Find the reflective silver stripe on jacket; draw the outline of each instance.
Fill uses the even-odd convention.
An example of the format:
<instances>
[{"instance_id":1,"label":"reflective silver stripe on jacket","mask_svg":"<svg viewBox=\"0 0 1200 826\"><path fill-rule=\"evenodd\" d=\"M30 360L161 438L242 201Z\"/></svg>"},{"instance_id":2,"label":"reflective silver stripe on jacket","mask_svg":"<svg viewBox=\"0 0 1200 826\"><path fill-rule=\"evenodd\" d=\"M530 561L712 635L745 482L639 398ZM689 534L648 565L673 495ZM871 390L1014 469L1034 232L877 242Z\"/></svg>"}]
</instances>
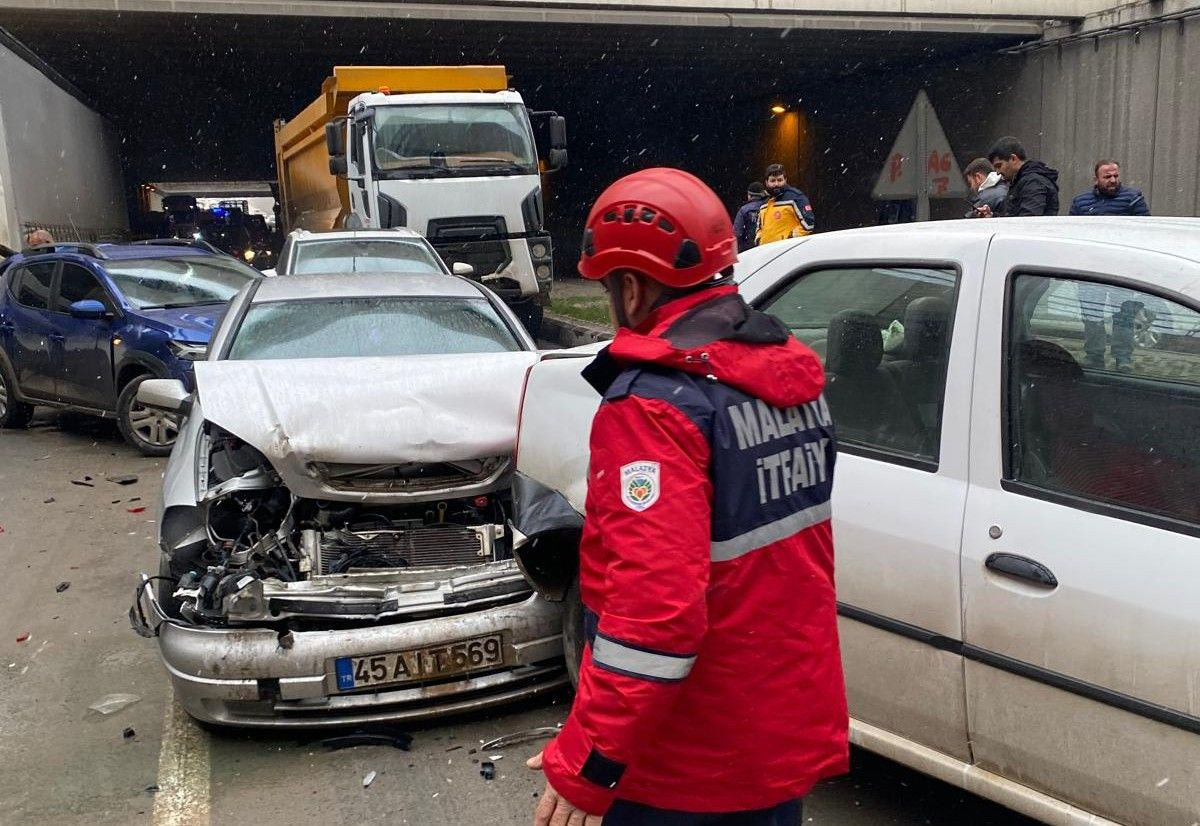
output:
<instances>
[{"instance_id":1,"label":"reflective silver stripe on jacket","mask_svg":"<svg viewBox=\"0 0 1200 826\"><path fill-rule=\"evenodd\" d=\"M592 659L595 664L605 668L632 676L661 681L676 681L684 679L690 672L696 659L694 655L688 656L657 653L629 646L597 633L592 648Z\"/></svg>"},{"instance_id":2,"label":"reflective silver stripe on jacket","mask_svg":"<svg viewBox=\"0 0 1200 826\"><path fill-rule=\"evenodd\" d=\"M731 539L713 542L711 548L711 562L731 561L753 551L784 539L804 529L830 519L831 515L831 503L826 501L797 512L774 522L759 527Z\"/></svg>"}]
</instances>

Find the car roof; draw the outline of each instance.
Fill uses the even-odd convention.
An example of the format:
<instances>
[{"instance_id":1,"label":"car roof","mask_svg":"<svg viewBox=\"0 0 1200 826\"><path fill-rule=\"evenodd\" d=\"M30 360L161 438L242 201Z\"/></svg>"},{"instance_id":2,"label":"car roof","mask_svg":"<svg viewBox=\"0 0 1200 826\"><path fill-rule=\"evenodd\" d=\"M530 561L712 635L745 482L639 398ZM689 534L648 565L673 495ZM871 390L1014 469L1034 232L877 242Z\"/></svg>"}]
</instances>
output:
<instances>
[{"instance_id":1,"label":"car roof","mask_svg":"<svg viewBox=\"0 0 1200 826\"><path fill-rule=\"evenodd\" d=\"M295 242L308 241L380 239L389 240L401 239L406 240L424 240L423 236L409 228L399 227L388 229L333 230L318 232L314 232L306 230L296 230L289 234L288 239Z\"/></svg>"},{"instance_id":2,"label":"car roof","mask_svg":"<svg viewBox=\"0 0 1200 826\"><path fill-rule=\"evenodd\" d=\"M54 251L38 252L27 254L23 252L13 256L12 263L28 259L47 256L70 255L92 258L102 264L106 261L159 258L202 257L217 257L212 253L201 248L188 246L143 245L106 243L90 244L77 248L70 242L60 242ZM92 255L88 248L94 248L101 256Z\"/></svg>"},{"instance_id":3,"label":"car roof","mask_svg":"<svg viewBox=\"0 0 1200 826\"><path fill-rule=\"evenodd\" d=\"M989 239L1012 238L1043 238L1059 240L1093 242L1163 253L1194 261L1200 261L1200 218L1178 217L1150 217L1050 216L1013 219L967 219L898 224L842 231L846 233L868 233L875 236L921 233L943 233L965 238L973 236Z\"/></svg>"},{"instance_id":4,"label":"car roof","mask_svg":"<svg viewBox=\"0 0 1200 826\"><path fill-rule=\"evenodd\" d=\"M388 272L384 273L340 273L287 275L264 279L259 283L251 302L256 303L324 298L392 297L443 298L465 298L482 299L486 297L479 286L466 279L448 274Z\"/></svg>"}]
</instances>

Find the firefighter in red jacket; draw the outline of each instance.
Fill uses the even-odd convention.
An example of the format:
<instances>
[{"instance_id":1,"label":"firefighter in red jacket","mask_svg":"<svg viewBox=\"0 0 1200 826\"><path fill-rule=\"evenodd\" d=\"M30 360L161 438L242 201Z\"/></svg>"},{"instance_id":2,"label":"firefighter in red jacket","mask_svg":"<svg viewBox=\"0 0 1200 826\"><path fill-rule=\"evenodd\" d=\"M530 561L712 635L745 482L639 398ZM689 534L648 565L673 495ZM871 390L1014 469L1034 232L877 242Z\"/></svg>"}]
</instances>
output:
<instances>
[{"instance_id":1,"label":"firefighter in red jacket","mask_svg":"<svg viewBox=\"0 0 1200 826\"><path fill-rule=\"evenodd\" d=\"M576 826L648 824L799 824L801 799L818 780L848 771L848 720L837 635L830 502L835 457L833 425L822 392L825 378L819 358L777 319L747 307L730 278L737 247L729 219L718 197L702 181L680 170L656 167L621 178L601 195L588 216L579 273L604 283L618 335L584 373L604 398L594 420L579 578L588 636L574 706L560 734L528 765L544 769L548 782L533 823Z\"/></svg>"}]
</instances>

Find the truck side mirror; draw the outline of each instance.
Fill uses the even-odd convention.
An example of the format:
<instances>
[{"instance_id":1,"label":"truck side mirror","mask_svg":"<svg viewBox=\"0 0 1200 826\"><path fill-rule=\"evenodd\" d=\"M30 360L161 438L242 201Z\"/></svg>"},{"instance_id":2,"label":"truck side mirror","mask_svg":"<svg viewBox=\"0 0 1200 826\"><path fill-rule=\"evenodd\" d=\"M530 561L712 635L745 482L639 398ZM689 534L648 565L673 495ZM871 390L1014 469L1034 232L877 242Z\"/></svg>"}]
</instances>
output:
<instances>
[{"instance_id":1,"label":"truck side mirror","mask_svg":"<svg viewBox=\"0 0 1200 826\"><path fill-rule=\"evenodd\" d=\"M567 166L568 156L566 149L551 149L548 154L547 163L547 167L548 171L555 171L563 168Z\"/></svg>"},{"instance_id":2,"label":"truck side mirror","mask_svg":"<svg viewBox=\"0 0 1200 826\"><path fill-rule=\"evenodd\" d=\"M325 125L325 139L329 155L332 157L346 155L344 124L346 119L338 118Z\"/></svg>"},{"instance_id":3,"label":"truck side mirror","mask_svg":"<svg viewBox=\"0 0 1200 826\"><path fill-rule=\"evenodd\" d=\"M549 130L550 144L552 149L566 150L567 146L566 122L564 117L556 115L549 117Z\"/></svg>"},{"instance_id":4,"label":"truck side mirror","mask_svg":"<svg viewBox=\"0 0 1200 826\"><path fill-rule=\"evenodd\" d=\"M330 174L339 177L346 177L348 174L348 167L347 160L345 155L331 155L329 159L329 168Z\"/></svg>"}]
</instances>

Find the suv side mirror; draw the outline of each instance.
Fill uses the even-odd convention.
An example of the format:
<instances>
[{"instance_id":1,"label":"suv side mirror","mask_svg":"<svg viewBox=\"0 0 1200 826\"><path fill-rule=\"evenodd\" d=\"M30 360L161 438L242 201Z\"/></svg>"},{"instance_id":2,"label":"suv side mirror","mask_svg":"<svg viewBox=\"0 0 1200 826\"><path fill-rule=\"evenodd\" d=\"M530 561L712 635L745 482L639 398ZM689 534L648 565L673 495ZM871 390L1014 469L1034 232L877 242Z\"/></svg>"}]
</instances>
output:
<instances>
[{"instance_id":1,"label":"suv side mirror","mask_svg":"<svg viewBox=\"0 0 1200 826\"><path fill-rule=\"evenodd\" d=\"M192 403L192 398L183 383L176 379L147 379L140 384L137 390L137 401L147 407L165 411L187 415L190 411Z\"/></svg>"},{"instance_id":2,"label":"suv side mirror","mask_svg":"<svg viewBox=\"0 0 1200 826\"><path fill-rule=\"evenodd\" d=\"M83 319L98 320L108 317L109 313L105 306L101 301L93 299L86 299L74 302L69 307L69 312L72 317Z\"/></svg>"},{"instance_id":3,"label":"suv side mirror","mask_svg":"<svg viewBox=\"0 0 1200 826\"><path fill-rule=\"evenodd\" d=\"M453 274L464 277L472 277L475 272L474 266L468 263L462 262L456 262L452 264L452 270Z\"/></svg>"}]
</instances>

